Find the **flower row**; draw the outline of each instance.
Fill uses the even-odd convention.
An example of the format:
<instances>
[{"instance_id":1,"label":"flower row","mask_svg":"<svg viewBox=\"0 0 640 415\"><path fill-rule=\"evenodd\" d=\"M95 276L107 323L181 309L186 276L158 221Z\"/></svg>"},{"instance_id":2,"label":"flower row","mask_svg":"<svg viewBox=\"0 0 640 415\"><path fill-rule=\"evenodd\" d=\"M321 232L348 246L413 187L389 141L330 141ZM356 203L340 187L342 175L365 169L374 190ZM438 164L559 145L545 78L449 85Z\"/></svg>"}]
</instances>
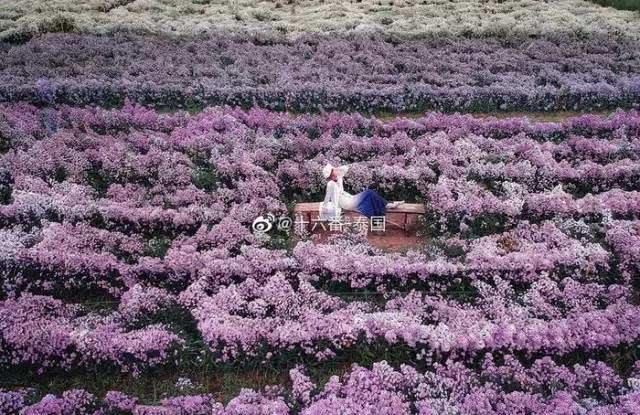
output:
<instances>
[{"instance_id":1,"label":"flower row","mask_svg":"<svg viewBox=\"0 0 640 415\"><path fill-rule=\"evenodd\" d=\"M137 316L134 310L142 308L130 299L125 299L122 306L123 315L115 314L105 317L89 313L84 315L78 307L67 305L50 297L24 295L16 299L10 299L0 302L0 343L2 347L0 367L22 367L33 368L36 373L41 373L51 369L66 370L82 368L114 367L126 372L137 374L146 369L166 363L174 351L181 347L182 339L162 325L149 325L140 329L127 329L126 318ZM153 291L142 304L162 305L161 296L154 295ZM141 309L148 313L149 306Z\"/></svg>"},{"instance_id":2,"label":"flower row","mask_svg":"<svg viewBox=\"0 0 640 415\"><path fill-rule=\"evenodd\" d=\"M148 243L121 233L101 230L84 225L49 224L39 232L25 232L17 229L1 231L0 258L4 293L15 295L25 291L66 297L71 294L92 293L117 297L137 283L151 284L179 292L193 282L206 280L209 289L215 290L232 282L249 278L264 279L279 271L294 276L300 273L317 276L322 283L343 284L353 289L377 287L381 289L424 285L432 282L461 278L475 280L497 275L524 283L535 281L544 272L558 279L570 276L582 280L596 280L606 275L617 275L619 268L610 269L614 258L627 267L634 265L633 245L627 246L629 230L620 229L616 222L605 230L615 256L598 243L589 241L597 237L587 224L562 220L557 225L549 221L534 225L521 222L511 230L479 238L470 242L453 240L448 245L458 253L435 252L431 254L415 252L409 254L387 253L371 249L364 244L341 243L340 256L335 256L336 242L317 244L300 241L290 254L283 250L270 249L259 243L245 226L236 221L225 220L208 230L202 228L191 238L182 237L167 243L166 251L153 256ZM122 245L108 247L105 240L118 240ZM135 242L128 247L121 242Z\"/></svg>"},{"instance_id":3,"label":"flower row","mask_svg":"<svg viewBox=\"0 0 640 415\"><path fill-rule=\"evenodd\" d=\"M595 283L584 284L568 279L559 284L541 278L530 290L516 294L516 285L498 279L491 283L474 283L478 292L475 306L415 292L388 301L384 309L378 309L373 303L360 301L348 302L318 290L302 277L295 286L279 273L262 282L251 278L239 283L233 283L212 294L207 294L206 285L196 284L181 296L181 302L191 307L199 329L215 357L224 362L256 357L269 359L287 353L306 354L321 360L331 359L339 352L368 345L406 346L414 353L429 351L437 354L472 355L486 351L543 352L561 355L576 351L587 351L614 347L636 341L640 335L640 331L635 325L640 317L638 308L627 302L628 292L623 286L608 286Z\"/></svg>"},{"instance_id":4,"label":"flower row","mask_svg":"<svg viewBox=\"0 0 640 415\"><path fill-rule=\"evenodd\" d=\"M0 407L6 415L57 415L64 414L113 415L153 415L158 414L181 415L238 415L261 414L284 415L315 415L335 413L371 415L405 415L418 413L422 415L444 413L505 415L515 413L542 415L553 413L581 413L597 415L632 415L640 404L640 396L636 386L628 386L605 362L591 361L569 367L560 365L549 358L538 358L530 368L525 368L512 356L506 356L504 364L498 364L489 357L484 360L481 373L477 373L460 364L450 361L424 374L409 364L395 368L385 361L374 363L371 368L355 365L341 377L332 376L324 386L317 385L301 366L291 369L289 373L291 390L276 386L260 391L244 389L225 406L210 395L194 395L165 398L155 405L141 405L136 398L117 391L108 391L102 400L85 390L69 390L58 396L48 394L37 401L30 390L0 391ZM511 391L503 390L507 383ZM600 399L592 399L595 392Z\"/></svg>"},{"instance_id":5,"label":"flower row","mask_svg":"<svg viewBox=\"0 0 640 415\"><path fill-rule=\"evenodd\" d=\"M510 0L485 4L467 0L450 3L442 0L408 1L394 4L370 0L348 3L314 0L301 3L278 2L262 4L247 2L231 5L214 2L196 2L187 4L154 0L140 4L124 1L91 4L78 4L70 0L62 0L57 8L44 13L42 8L28 2L6 4L2 9L4 20L0 33L0 39L19 41L42 33L63 31L101 34L128 33L150 33L155 35L206 36L239 33L244 37L262 42L284 37L288 33L293 38L319 32L338 34L346 32L358 35L383 32L393 38L489 37L498 36L510 39L537 37L553 38L622 37L636 39L640 28L633 13L609 7L601 7L593 2L561 0L544 6L534 0Z\"/></svg>"},{"instance_id":6,"label":"flower row","mask_svg":"<svg viewBox=\"0 0 640 415\"><path fill-rule=\"evenodd\" d=\"M308 35L294 39L275 39L263 43L249 37L222 35L210 38L181 40L128 35L102 36L67 34L51 34L32 39L26 43L6 47L0 67L0 101L29 101L38 103L99 104L111 105L119 103L126 97L140 103L162 107L182 108L209 105L257 106L278 110L343 110L366 111L380 110L409 111L428 109L455 111L533 110L538 111L632 107L638 104L638 42L602 37L582 41L563 38L558 40L529 39L516 42L499 38L467 39L396 40L378 36L346 36Z\"/></svg>"}]
</instances>

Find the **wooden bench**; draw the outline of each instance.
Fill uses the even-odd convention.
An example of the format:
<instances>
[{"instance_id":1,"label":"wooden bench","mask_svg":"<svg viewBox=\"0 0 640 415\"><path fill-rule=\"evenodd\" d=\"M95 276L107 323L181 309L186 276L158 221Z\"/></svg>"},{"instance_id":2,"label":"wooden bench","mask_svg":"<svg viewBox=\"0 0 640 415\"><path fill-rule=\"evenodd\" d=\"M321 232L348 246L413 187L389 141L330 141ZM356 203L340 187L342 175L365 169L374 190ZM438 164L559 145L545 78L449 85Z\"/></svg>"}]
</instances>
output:
<instances>
[{"instance_id":1,"label":"wooden bench","mask_svg":"<svg viewBox=\"0 0 640 415\"><path fill-rule=\"evenodd\" d=\"M408 219L409 215L425 215L425 206L422 204L414 204L404 203L395 208L386 210L387 214L404 214L402 225L391 221L386 221L401 228L407 232ZM312 221L312 215L319 216L319 211L321 202L312 202L308 203L297 203L294 208L294 216L301 215L307 218L310 224ZM344 212L352 212L359 215L358 211L348 211L344 210Z\"/></svg>"}]
</instances>

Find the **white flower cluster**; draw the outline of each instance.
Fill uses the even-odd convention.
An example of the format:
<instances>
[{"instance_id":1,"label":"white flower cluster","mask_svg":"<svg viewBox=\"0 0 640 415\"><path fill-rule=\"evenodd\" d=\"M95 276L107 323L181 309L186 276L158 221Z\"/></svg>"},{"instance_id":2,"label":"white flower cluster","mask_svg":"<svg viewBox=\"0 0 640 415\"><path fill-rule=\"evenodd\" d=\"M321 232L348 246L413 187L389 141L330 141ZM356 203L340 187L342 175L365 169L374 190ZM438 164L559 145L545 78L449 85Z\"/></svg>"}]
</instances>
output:
<instances>
[{"instance_id":1,"label":"white flower cluster","mask_svg":"<svg viewBox=\"0 0 640 415\"><path fill-rule=\"evenodd\" d=\"M186 2L181 0L153 0L129 1L99 0L88 2L65 0L42 2L30 0L17 0L0 4L0 39L17 38L45 32L76 31L101 34L125 30L134 32L197 35L222 31L285 33L296 35L305 32L385 32L415 36L435 37L440 36L537 36L554 37L568 35L582 37L586 35L627 36L637 39L640 35L640 20L635 12L612 9L582 0L506 0L502 1L452 0L368 0L347 2L342 0L274 1L243 0L229 1L219 0Z\"/></svg>"}]
</instances>

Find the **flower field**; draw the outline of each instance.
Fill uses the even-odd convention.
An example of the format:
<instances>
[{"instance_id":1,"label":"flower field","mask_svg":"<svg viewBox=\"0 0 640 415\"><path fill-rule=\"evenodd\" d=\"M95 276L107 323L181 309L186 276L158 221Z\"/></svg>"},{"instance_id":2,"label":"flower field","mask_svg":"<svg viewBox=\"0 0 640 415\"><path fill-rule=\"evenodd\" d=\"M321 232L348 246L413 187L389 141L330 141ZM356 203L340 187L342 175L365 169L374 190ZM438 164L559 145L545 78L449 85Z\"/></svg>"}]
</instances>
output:
<instances>
[{"instance_id":1,"label":"flower field","mask_svg":"<svg viewBox=\"0 0 640 415\"><path fill-rule=\"evenodd\" d=\"M632 11L601 7L590 0L513 0L491 1L461 0L282 0L273 1L255 0L198 0L187 2L175 0L97 0L86 2L67 0L38 1L34 0L14 0L0 5L0 38L15 41L48 32L73 31L85 33L109 34L121 32L164 34L175 36L203 35L224 32L258 33L275 32L296 36L309 32L325 32L338 33L350 31L366 32L381 31L416 37L521 37L538 36L553 37L568 35L581 37L594 35L639 37L640 23ZM597 0L610 3L612 0Z\"/></svg>"},{"instance_id":2,"label":"flower field","mask_svg":"<svg viewBox=\"0 0 640 415\"><path fill-rule=\"evenodd\" d=\"M499 39L446 39L424 40L390 39L380 35L350 35L342 37L310 34L293 40L275 36L253 39L235 34L195 40L177 40L126 35L112 37L82 36L70 34L51 34L5 50L5 58L0 64L0 101L27 101L39 104L58 103L80 105L96 103L109 106L122 105L125 97L139 103L165 108L199 109L207 105L227 105L297 111L339 110L358 111L414 111L427 109L445 111L474 111L517 110L521 111L588 110L637 107L640 100L640 44L633 40L592 39L588 41L539 39L518 41Z\"/></svg>"},{"instance_id":3,"label":"flower field","mask_svg":"<svg viewBox=\"0 0 640 415\"><path fill-rule=\"evenodd\" d=\"M0 415L420 415L551 414L631 415L640 413L640 14L580 0L427 1L135 1L49 2L21 0L0 5ZM376 189L385 199L425 205L418 227L421 244L400 252L380 249L358 232L338 232L322 240L305 229L272 229L267 236L251 229L256 217L292 217L295 203L323 200L326 182L320 173L326 163L350 165L347 190Z\"/></svg>"},{"instance_id":4,"label":"flower field","mask_svg":"<svg viewBox=\"0 0 640 415\"><path fill-rule=\"evenodd\" d=\"M640 239L640 113L620 111L609 117L587 115L556 123L437 114L383 121L358 115L340 114L294 116L270 111L211 108L197 114L164 114L128 103L121 109L38 108L25 103L1 106L3 146L0 264L2 272L2 365L8 369L41 374L80 373L94 368L143 376L160 367L179 368L195 354L215 365L248 365L254 362L290 369L290 388L240 393L229 402L224 413L242 413L248 405L260 413L331 413L339 408L370 408L369 413L481 413L491 407L498 413L517 410L546 414L553 407L581 408L596 413L625 413L625 405L637 405L635 349L640 333L640 309L635 305ZM404 254L379 251L356 236L337 236L331 243L282 246L257 238L246 224L265 211L286 213L288 203L320 196L323 186L316 172L331 159L353 162L352 185L372 183L390 198L409 197L428 206L426 229L433 239L428 248ZM403 360L399 367L381 361L370 368L356 367L319 388L299 364L321 367L324 362L367 353ZM112 408L135 405L133 399L111 391L103 400L83 391L72 390L27 407L30 415L43 407ZM201 414L224 410L212 397L200 396L164 400L161 405ZM25 391L3 393L2 406L16 412L29 399ZM179 311L193 321L200 344L181 322L166 317ZM110 307L94 310L87 307L96 299L109 299Z\"/></svg>"}]
</instances>

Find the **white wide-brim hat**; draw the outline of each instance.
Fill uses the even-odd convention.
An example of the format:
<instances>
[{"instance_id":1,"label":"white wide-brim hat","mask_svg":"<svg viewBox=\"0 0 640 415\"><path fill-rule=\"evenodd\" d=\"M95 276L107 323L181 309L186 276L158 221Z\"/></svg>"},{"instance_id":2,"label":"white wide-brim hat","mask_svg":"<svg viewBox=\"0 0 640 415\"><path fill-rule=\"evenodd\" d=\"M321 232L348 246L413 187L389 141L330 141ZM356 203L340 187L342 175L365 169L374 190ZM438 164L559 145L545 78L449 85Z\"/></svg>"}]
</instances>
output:
<instances>
[{"instance_id":1,"label":"white wide-brim hat","mask_svg":"<svg viewBox=\"0 0 640 415\"><path fill-rule=\"evenodd\" d=\"M332 172L333 168L333 166L329 163L325 165L322 170L322 174L325 179L329 178Z\"/></svg>"}]
</instances>

